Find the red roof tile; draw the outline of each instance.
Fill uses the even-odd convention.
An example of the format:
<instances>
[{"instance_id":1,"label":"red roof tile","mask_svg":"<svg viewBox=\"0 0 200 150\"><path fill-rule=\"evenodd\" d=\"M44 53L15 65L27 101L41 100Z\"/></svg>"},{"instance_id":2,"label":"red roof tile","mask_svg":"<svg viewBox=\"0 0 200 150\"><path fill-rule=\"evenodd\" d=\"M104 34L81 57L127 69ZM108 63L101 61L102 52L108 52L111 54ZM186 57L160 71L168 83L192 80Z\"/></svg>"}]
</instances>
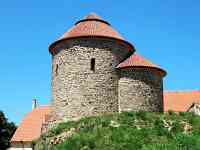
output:
<instances>
[{"instance_id":1,"label":"red roof tile","mask_svg":"<svg viewBox=\"0 0 200 150\"><path fill-rule=\"evenodd\" d=\"M119 64L116 68L127 68L132 67L137 68L135 67L140 68L144 68L144 67L155 69L160 72L162 76L165 76L166 74L166 72L157 65L154 64L142 56L136 53L135 53L132 55L124 61Z\"/></svg>"},{"instance_id":2,"label":"red roof tile","mask_svg":"<svg viewBox=\"0 0 200 150\"><path fill-rule=\"evenodd\" d=\"M188 110L193 103L199 103L200 105L200 90L193 90L191 91L165 91L164 94L164 111L167 111L172 110L176 112L184 112Z\"/></svg>"},{"instance_id":3,"label":"red roof tile","mask_svg":"<svg viewBox=\"0 0 200 150\"><path fill-rule=\"evenodd\" d=\"M41 106L39 107L34 109L25 116L21 122L19 126L15 132L11 140L11 143L15 142L26 141L24 142L31 141L32 141L40 136L41 134L42 122L43 124L45 120L45 116L49 114L50 112L51 111L49 106Z\"/></svg>"},{"instance_id":4,"label":"red roof tile","mask_svg":"<svg viewBox=\"0 0 200 150\"><path fill-rule=\"evenodd\" d=\"M76 22L74 26L66 32L63 35L63 36L58 39L58 40L51 44L49 48L50 52L52 52L55 45L56 44L64 40L73 38L82 37L103 37L115 39L121 42L125 43L130 50L134 50L134 47L129 42L125 41L123 37L116 31L111 27L109 23L93 13L91 13L83 19Z\"/></svg>"}]
</instances>

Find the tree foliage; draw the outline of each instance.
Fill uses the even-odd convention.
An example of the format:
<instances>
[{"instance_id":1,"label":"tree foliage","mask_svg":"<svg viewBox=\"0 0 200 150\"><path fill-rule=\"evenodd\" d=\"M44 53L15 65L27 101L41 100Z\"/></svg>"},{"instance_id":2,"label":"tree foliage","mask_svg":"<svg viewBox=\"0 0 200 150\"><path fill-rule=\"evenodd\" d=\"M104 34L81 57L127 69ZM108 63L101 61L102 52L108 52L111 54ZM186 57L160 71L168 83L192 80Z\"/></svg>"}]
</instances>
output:
<instances>
[{"instance_id":1,"label":"tree foliage","mask_svg":"<svg viewBox=\"0 0 200 150\"><path fill-rule=\"evenodd\" d=\"M14 123L12 122L8 122L8 121L3 112L1 110L0 112L0 149L2 150L6 150L10 145L10 140L16 129L16 127Z\"/></svg>"}]
</instances>

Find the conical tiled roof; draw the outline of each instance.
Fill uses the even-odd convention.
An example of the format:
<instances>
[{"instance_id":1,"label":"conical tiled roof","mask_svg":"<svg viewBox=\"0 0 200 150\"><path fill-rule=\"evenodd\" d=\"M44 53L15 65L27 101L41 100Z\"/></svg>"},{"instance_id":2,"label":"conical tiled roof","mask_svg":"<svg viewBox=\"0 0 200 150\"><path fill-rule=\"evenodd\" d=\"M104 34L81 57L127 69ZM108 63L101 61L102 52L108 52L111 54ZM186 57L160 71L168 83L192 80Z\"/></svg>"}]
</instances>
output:
<instances>
[{"instance_id":1,"label":"conical tiled roof","mask_svg":"<svg viewBox=\"0 0 200 150\"><path fill-rule=\"evenodd\" d=\"M66 32L64 33L62 37L61 37L56 41L50 45L49 49L52 51L53 47L58 43L64 40L73 38L82 37L103 37L115 39L125 44L130 50L134 51L134 47L129 42L125 41L121 35L116 31L113 29L109 23L98 16L94 13L91 13L83 19L76 22L74 26Z\"/></svg>"},{"instance_id":2,"label":"conical tiled roof","mask_svg":"<svg viewBox=\"0 0 200 150\"><path fill-rule=\"evenodd\" d=\"M144 68L150 68L158 70L161 75L164 76L166 75L166 71L165 71L157 65L154 64L145 58L140 55L136 53L135 53L132 55L124 61L117 66L116 68L126 68L131 67L142 68L146 67Z\"/></svg>"}]
</instances>

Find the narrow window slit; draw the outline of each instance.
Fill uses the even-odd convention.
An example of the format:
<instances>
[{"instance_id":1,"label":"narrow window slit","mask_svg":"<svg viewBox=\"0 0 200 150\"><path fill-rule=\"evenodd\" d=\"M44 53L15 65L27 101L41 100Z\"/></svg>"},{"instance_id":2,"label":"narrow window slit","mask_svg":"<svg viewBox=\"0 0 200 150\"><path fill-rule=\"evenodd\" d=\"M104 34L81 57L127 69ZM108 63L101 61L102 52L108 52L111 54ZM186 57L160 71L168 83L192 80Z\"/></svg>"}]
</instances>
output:
<instances>
[{"instance_id":1,"label":"narrow window slit","mask_svg":"<svg viewBox=\"0 0 200 150\"><path fill-rule=\"evenodd\" d=\"M95 58L93 58L92 57L91 62L90 70L95 71Z\"/></svg>"},{"instance_id":2,"label":"narrow window slit","mask_svg":"<svg viewBox=\"0 0 200 150\"><path fill-rule=\"evenodd\" d=\"M56 64L55 73L56 77L58 74L58 64Z\"/></svg>"}]
</instances>

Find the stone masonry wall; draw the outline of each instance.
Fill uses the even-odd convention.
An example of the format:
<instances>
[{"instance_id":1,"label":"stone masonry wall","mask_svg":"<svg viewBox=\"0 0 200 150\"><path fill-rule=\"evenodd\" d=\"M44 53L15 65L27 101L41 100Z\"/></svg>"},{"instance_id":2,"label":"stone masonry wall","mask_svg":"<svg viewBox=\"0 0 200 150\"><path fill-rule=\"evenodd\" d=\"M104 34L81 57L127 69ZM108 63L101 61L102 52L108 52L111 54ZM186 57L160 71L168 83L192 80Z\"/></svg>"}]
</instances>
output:
<instances>
[{"instance_id":1,"label":"stone masonry wall","mask_svg":"<svg viewBox=\"0 0 200 150\"><path fill-rule=\"evenodd\" d=\"M64 41L57 46L56 48L58 52L52 56L52 98L53 116L54 120L58 120L80 118L85 116L89 116L118 111L118 75L115 69L115 66L125 59L129 53L125 46L115 41L110 39L86 38L81 38L77 39L73 39ZM91 71L91 60L95 58L95 69Z\"/></svg>"},{"instance_id":2,"label":"stone masonry wall","mask_svg":"<svg viewBox=\"0 0 200 150\"><path fill-rule=\"evenodd\" d=\"M120 111L160 111L158 112L163 111L163 81L161 76L153 70L147 69L140 69L134 68L136 69L130 68L126 68L121 70L120 70L119 91L118 90L119 97Z\"/></svg>"}]
</instances>

